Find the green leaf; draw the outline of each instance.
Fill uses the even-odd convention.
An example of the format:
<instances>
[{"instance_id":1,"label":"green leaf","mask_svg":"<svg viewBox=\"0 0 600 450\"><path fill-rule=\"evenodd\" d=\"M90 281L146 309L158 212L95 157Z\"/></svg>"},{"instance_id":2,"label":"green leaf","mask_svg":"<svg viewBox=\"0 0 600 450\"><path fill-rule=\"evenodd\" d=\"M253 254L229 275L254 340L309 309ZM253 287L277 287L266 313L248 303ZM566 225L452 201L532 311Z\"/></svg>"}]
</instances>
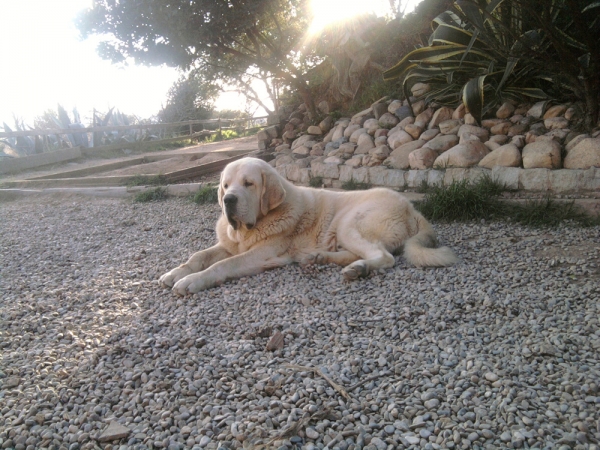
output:
<instances>
[{"instance_id":1,"label":"green leaf","mask_svg":"<svg viewBox=\"0 0 600 450\"><path fill-rule=\"evenodd\" d=\"M600 1L597 1L585 7L582 11L582 13L592 9L600 7Z\"/></svg>"},{"instance_id":2,"label":"green leaf","mask_svg":"<svg viewBox=\"0 0 600 450\"><path fill-rule=\"evenodd\" d=\"M484 101L484 82L487 75L483 75L472 79L465 84L463 91L463 102L471 114L479 124L481 124L482 118L482 112Z\"/></svg>"},{"instance_id":3,"label":"green leaf","mask_svg":"<svg viewBox=\"0 0 600 450\"><path fill-rule=\"evenodd\" d=\"M383 73L383 77L385 81L395 79L404 76L405 73L411 69L417 67L419 62L435 62L450 58L450 57L462 54L464 52L465 46L457 45L441 45L443 46L427 47L414 50L408 54L397 64Z\"/></svg>"}]
</instances>

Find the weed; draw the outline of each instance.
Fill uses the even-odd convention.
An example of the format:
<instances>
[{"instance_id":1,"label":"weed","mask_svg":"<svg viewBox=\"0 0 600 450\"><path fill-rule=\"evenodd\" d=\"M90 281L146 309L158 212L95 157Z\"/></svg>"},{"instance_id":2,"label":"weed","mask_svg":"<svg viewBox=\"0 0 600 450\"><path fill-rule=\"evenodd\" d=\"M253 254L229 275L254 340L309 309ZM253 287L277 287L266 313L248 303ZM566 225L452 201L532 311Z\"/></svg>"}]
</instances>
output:
<instances>
[{"instance_id":1,"label":"weed","mask_svg":"<svg viewBox=\"0 0 600 450\"><path fill-rule=\"evenodd\" d=\"M311 177L309 181L309 186L316 188L320 188L323 187L323 178L321 177Z\"/></svg>"},{"instance_id":2,"label":"weed","mask_svg":"<svg viewBox=\"0 0 600 450\"><path fill-rule=\"evenodd\" d=\"M199 189L199 191L195 193L192 200L197 204L218 203L218 187L212 184L208 184Z\"/></svg>"},{"instance_id":3,"label":"weed","mask_svg":"<svg viewBox=\"0 0 600 450\"><path fill-rule=\"evenodd\" d=\"M357 182L353 180L349 180L351 181L344 182L341 186L342 189L347 190L365 190L370 188L371 186L370 184L366 183Z\"/></svg>"},{"instance_id":4,"label":"weed","mask_svg":"<svg viewBox=\"0 0 600 450\"><path fill-rule=\"evenodd\" d=\"M542 201L532 201L522 204L512 201L503 201L500 197L502 193L508 190L505 186L493 180L489 175L485 175L473 183L467 180L457 181L446 187L438 186L428 187L424 201L414 203L421 213L430 220L447 222L456 221L461 222L484 219L489 220L504 220L533 227L556 226L566 220L571 220L582 226L592 226L600 224L600 216L591 217L573 203L566 204L558 202L548 198Z\"/></svg>"},{"instance_id":5,"label":"weed","mask_svg":"<svg viewBox=\"0 0 600 450\"><path fill-rule=\"evenodd\" d=\"M127 187L140 186L160 186L168 184L166 178L162 175L135 175L131 180L127 182Z\"/></svg>"},{"instance_id":6,"label":"weed","mask_svg":"<svg viewBox=\"0 0 600 450\"><path fill-rule=\"evenodd\" d=\"M157 187L155 188L143 191L137 194L134 199L135 202L148 202L165 200L168 196L166 188L161 187Z\"/></svg>"}]
</instances>

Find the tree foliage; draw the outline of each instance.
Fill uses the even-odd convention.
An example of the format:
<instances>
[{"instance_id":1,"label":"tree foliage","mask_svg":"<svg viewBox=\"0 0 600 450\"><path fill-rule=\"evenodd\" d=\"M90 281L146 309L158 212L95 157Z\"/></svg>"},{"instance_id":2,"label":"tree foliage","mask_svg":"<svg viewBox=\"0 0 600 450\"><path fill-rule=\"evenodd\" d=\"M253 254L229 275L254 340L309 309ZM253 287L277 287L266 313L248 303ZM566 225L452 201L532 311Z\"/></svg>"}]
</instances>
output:
<instances>
[{"instance_id":1,"label":"tree foliage","mask_svg":"<svg viewBox=\"0 0 600 450\"><path fill-rule=\"evenodd\" d=\"M78 27L84 37L93 34L109 36L99 45L99 52L102 56L115 62L132 59L137 63L152 65L163 64L199 71L207 78L243 81L243 74L260 73L278 80L282 83L300 91L309 107L315 110L305 76L306 69L314 64L314 58L308 56L302 51L304 35L310 16L307 0L232 0L228 1L202 0L94 0L92 7L82 13L78 19Z\"/></svg>"},{"instance_id":2,"label":"tree foliage","mask_svg":"<svg viewBox=\"0 0 600 450\"><path fill-rule=\"evenodd\" d=\"M218 88L214 85L206 82L202 79L191 74L187 77L183 76L173 84L167 95L167 103L159 113L158 117L161 122L168 123L178 122L190 120L200 120L210 118L213 108L214 100L218 92Z\"/></svg>"}]
</instances>

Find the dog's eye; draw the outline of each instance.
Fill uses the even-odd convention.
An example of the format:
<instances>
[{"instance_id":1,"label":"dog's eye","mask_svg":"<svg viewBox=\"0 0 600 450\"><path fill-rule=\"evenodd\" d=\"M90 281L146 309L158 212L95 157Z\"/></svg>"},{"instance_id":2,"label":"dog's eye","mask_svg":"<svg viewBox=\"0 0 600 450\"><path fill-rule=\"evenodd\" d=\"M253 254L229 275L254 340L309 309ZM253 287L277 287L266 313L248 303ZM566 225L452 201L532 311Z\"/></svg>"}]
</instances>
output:
<instances>
[{"instance_id":1,"label":"dog's eye","mask_svg":"<svg viewBox=\"0 0 600 450\"><path fill-rule=\"evenodd\" d=\"M247 180L244 184L245 187L249 187L253 185L253 183L248 181Z\"/></svg>"},{"instance_id":2,"label":"dog's eye","mask_svg":"<svg viewBox=\"0 0 600 450\"><path fill-rule=\"evenodd\" d=\"M224 184L224 188L227 189L228 188L228 184Z\"/></svg>"}]
</instances>

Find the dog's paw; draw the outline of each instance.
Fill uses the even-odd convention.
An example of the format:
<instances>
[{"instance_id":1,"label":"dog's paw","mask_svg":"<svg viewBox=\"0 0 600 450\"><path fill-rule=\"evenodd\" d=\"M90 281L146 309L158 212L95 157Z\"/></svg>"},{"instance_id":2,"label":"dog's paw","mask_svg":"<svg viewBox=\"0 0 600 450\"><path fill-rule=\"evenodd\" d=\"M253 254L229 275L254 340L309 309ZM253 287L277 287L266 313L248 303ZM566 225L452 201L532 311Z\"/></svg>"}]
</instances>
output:
<instances>
[{"instance_id":1,"label":"dog's paw","mask_svg":"<svg viewBox=\"0 0 600 450\"><path fill-rule=\"evenodd\" d=\"M368 274L368 269L366 264L362 261L356 261L343 269L342 273L346 280L351 281L355 280L362 277L366 277Z\"/></svg>"},{"instance_id":2,"label":"dog's paw","mask_svg":"<svg viewBox=\"0 0 600 450\"><path fill-rule=\"evenodd\" d=\"M312 253L307 255L302 259L301 264L302 265L313 265L315 264L320 265L325 264L325 258L322 254L318 253Z\"/></svg>"},{"instance_id":3,"label":"dog's paw","mask_svg":"<svg viewBox=\"0 0 600 450\"><path fill-rule=\"evenodd\" d=\"M192 272L188 267L184 266L180 266L164 274L159 278L159 282L166 287L173 287L175 283L187 276L191 274Z\"/></svg>"},{"instance_id":4,"label":"dog's paw","mask_svg":"<svg viewBox=\"0 0 600 450\"><path fill-rule=\"evenodd\" d=\"M185 277L176 282L173 287L173 292L181 296L185 296L190 294L194 294L203 290L208 289L214 286L216 284L209 280L208 276L200 273L195 273L197 274L192 274Z\"/></svg>"}]
</instances>

